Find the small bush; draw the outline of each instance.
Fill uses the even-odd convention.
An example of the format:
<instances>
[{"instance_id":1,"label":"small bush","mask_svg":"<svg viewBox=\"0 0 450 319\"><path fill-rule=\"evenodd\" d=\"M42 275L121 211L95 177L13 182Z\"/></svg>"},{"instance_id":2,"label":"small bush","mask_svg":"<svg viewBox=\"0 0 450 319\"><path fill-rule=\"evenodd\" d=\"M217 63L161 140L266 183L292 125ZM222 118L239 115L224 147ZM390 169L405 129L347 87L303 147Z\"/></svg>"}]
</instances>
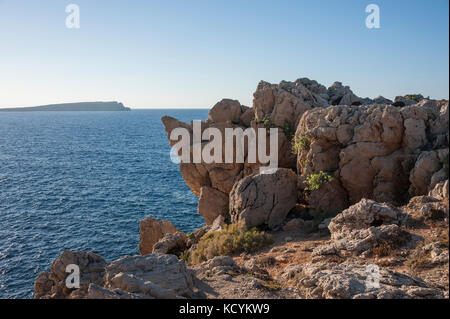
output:
<instances>
[{"instance_id":1,"label":"small bush","mask_svg":"<svg viewBox=\"0 0 450 319\"><path fill-rule=\"evenodd\" d=\"M250 253L261 249L273 243L272 239L269 235L254 228L249 230L245 225L237 224L233 224L229 225L225 225L224 229L208 233L201 238L196 247L191 253L189 259L191 262L196 263L202 262L210 259L216 256L231 255L243 252Z\"/></svg>"},{"instance_id":2,"label":"small bush","mask_svg":"<svg viewBox=\"0 0 450 319\"><path fill-rule=\"evenodd\" d=\"M273 121L269 118L265 118L256 121L257 124L261 124L262 123L265 129L267 134L270 134L270 129L276 127Z\"/></svg>"},{"instance_id":3,"label":"small bush","mask_svg":"<svg viewBox=\"0 0 450 319\"><path fill-rule=\"evenodd\" d=\"M449 235L448 228L447 230L443 230L438 236L438 238L439 242L443 244L448 250L449 246Z\"/></svg>"},{"instance_id":4,"label":"small bush","mask_svg":"<svg viewBox=\"0 0 450 319\"><path fill-rule=\"evenodd\" d=\"M372 253L376 256L381 257L385 257L390 255L392 250L391 247L391 245L387 242L383 242L379 244L372 249Z\"/></svg>"},{"instance_id":5,"label":"small bush","mask_svg":"<svg viewBox=\"0 0 450 319\"><path fill-rule=\"evenodd\" d=\"M420 102L423 98L424 97L420 94L409 94L404 97L407 99L412 100L416 102Z\"/></svg>"},{"instance_id":6,"label":"small bush","mask_svg":"<svg viewBox=\"0 0 450 319\"><path fill-rule=\"evenodd\" d=\"M288 124L284 124L286 125L281 126L281 128L283 131L287 139L290 141L294 138L295 132L293 128Z\"/></svg>"},{"instance_id":7,"label":"small bush","mask_svg":"<svg viewBox=\"0 0 450 319\"><path fill-rule=\"evenodd\" d=\"M302 150L308 151L310 147L310 142L308 138L303 136L299 136L301 137L295 137L292 146L292 152L295 156L296 155Z\"/></svg>"},{"instance_id":8,"label":"small bush","mask_svg":"<svg viewBox=\"0 0 450 319\"><path fill-rule=\"evenodd\" d=\"M319 173L311 174L306 177L306 182L307 186L304 190L311 191L318 190L324 184L332 181L333 180L333 176L329 173L321 171Z\"/></svg>"}]
</instances>

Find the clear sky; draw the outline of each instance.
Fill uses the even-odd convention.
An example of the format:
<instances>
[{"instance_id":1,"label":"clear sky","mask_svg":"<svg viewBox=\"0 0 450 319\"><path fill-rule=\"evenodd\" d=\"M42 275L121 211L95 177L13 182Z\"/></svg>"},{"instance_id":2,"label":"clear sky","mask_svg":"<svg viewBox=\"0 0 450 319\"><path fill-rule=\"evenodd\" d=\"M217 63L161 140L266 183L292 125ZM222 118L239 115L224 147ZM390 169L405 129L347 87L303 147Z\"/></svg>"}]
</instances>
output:
<instances>
[{"instance_id":1,"label":"clear sky","mask_svg":"<svg viewBox=\"0 0 450 319\"><path fill-rule=\"evenodd\" d=\"M132 108L171 107L210 107L223 98L234 98L251 107L253 93L260 79L275 83L302 77L314 79L327 86L338 80L350 86L357 95L364 97L383 95L389 98L410 93L418 93L435 98L449 98L449 0L393 0L373 1L351 0L239 0L157 0L71 0L0 0L0 107L28 106L79 101L117 100ZM381 29L368 29L365 25L367 4L380 5ZM67 29L65 8L70 2L80 6L80 29Z\"/></svg>"}]
</instances>

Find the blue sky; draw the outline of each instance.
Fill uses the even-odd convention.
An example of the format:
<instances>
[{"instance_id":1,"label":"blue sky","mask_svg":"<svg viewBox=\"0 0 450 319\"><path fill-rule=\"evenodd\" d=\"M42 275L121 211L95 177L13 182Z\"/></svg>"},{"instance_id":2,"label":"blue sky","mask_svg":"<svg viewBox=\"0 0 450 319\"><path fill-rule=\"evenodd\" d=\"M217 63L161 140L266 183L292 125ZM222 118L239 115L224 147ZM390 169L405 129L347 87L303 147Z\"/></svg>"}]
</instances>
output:
<instances>
[{"instance_id":1,"label":"blue sky","mask_svg":"<svg viewBox=\"0 0 450 319\"><path fill-rule=\"evenodd\" d=\"M55 103L83 101L116 100L134 108L167 107L210 107L223 98L234 98L251 107L253 93L260 79L275 83L305 77L314 79L327 86L338 80L350 86L357 95L373 97L381 94L388 98L409 93L418 93L435 98L449 98L449 4L447 0L387 0L383 1L337 0L220 1L206 0L163 1L117 0L0 0L0 107L28 106ZM366 29L366 6L372 3L379 5L381 12L381 29ZM71 3L79 4L81 29L67 29L65 7Z\"/></svg>"}]
</instances>

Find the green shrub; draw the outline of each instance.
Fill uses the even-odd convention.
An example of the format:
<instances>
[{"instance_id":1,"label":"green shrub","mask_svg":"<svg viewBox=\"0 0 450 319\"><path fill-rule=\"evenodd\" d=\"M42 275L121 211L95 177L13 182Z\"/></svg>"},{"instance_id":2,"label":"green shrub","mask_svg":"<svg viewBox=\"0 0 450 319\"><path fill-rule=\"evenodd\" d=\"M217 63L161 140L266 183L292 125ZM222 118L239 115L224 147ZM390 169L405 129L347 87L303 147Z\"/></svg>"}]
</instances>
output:
<instances>
[{"instance_id":1,"label":"green shrub","mask_svg":"<svg viewBox=\"0 0 450 319\"><path fill-rule=\"evenodd\" d=\"M286 125L281 126L281 128L283 131L287 139L290 141L294 138L295 132L293 128L288 124L284 124Z\"/></svg>"},{"instance_id":2,"label":"green shrub","mask_svg":"<svg viewBox=\"0 0 450 319\"><path fill-rule=\"evenodd\" d=\"M186 264L189 263L190 258L190 254L189 250L185 250L180 256L179 258L185 262Z\"/></svg>"},{"instance_id":3,"label":"green shrub","mask_svg":"<svg viewBox=\"0 0 450 319\"><path fill-rule=\"evenodd\" d=\"M333 180L333 176L329 173L321 171L319 173L311 174L306 177L306 182L307 186L304 190L311 191L318 190L325 183L331 182Z\"/></svg>"},{"instance_id":4,"label":"green shrub","mask_svg":"<svg viewBox=\"0 0 450 319\"><path fill-rule=\"evenodd\" d=\"M265 129L267 134L270 134L270 128L274 128L276 127L274 122L269 118L263 118L265 119L260 119L256 121L257 124L261 124L262 123Z\"/></svg>"},{"instance_id":5,"label":"green shrub","mask_svg":"<svg viewBox=\"0 0 450 319\"><path fill-rule=\"evenodd\" d=\"M195 235L193 233L189 233L185 235L187 236L186 237L189 239L194 239Z\"/></svg>"},{"instance_id":6,"label":"green shrub","mask_svg":"<svg viewBox=\"0 0 450 319\"><path fill-rule=\"evenodd\" d=\"M304 136L299 136L301 137L295 137L292 146L292 153L296 155L298 154L300 150L309 150L310 146L310 142L308 138Z\"/></svg>"},{"instance_id":7,"label":"green shrub","mask_svg":"<svg viewBox=\"0 0 450 319\"><path fill-rule=\"evenodd\" d=\"M259 231L255 228L248 230L245 225L237 224L230 224L232 225L227 225L221 230L209 232L201 238L196 247L191 253L189 257L189 260L194 263L202 262L210 259L216 256L221 256L225 255L230 256L238 253L245 252L250 253L261 249L273 243L273 242L270 236L264 232Z\"/></svg>"}]
</instances>

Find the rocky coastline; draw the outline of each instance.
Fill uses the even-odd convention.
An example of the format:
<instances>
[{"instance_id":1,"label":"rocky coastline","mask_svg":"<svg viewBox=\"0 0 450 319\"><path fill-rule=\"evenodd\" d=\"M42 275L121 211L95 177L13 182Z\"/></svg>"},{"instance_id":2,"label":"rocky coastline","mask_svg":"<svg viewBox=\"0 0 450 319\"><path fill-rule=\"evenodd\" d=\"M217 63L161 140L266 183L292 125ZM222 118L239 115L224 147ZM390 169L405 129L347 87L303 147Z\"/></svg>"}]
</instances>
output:
<instances>
[{"instance_id":1,"label":"rocky coastline","mask_svg":"<svg viewBox=\"0 0 450 319\"><path fill-rule=\"evenodd\" d=\"M193 193L199 196L198 211L207 225L189 234L183 233L169 222L148 218L140 222L140 256L125 256L109 263L95 253L66 251L51 264L49 272L40 273L34 282L35 298L147 299L174 298L328 298L336 299L449 298L449 101L425 98L419 94L399 96L392 101L381 96L374 99L359 97L348 87L337 81L328 88L312 80L302 78L295 81L272 84L262 81L257 85L252 107L243 106L237 100L225 99L214 105L201 129L216 128L222 132L227 128L278 128L278 169L272 174L261 174L262 163L179 163L182 177ZM80 288L68 288L65 282L68 275L66 268L70 263L80 267ZM168 138L173 129L182 127L192 132L192 125L170 117L162 117ZM376 270L376 282L372 287L368 281ZM168 139L172 147L178 141Z\"/></svg>"}]
</instances>

